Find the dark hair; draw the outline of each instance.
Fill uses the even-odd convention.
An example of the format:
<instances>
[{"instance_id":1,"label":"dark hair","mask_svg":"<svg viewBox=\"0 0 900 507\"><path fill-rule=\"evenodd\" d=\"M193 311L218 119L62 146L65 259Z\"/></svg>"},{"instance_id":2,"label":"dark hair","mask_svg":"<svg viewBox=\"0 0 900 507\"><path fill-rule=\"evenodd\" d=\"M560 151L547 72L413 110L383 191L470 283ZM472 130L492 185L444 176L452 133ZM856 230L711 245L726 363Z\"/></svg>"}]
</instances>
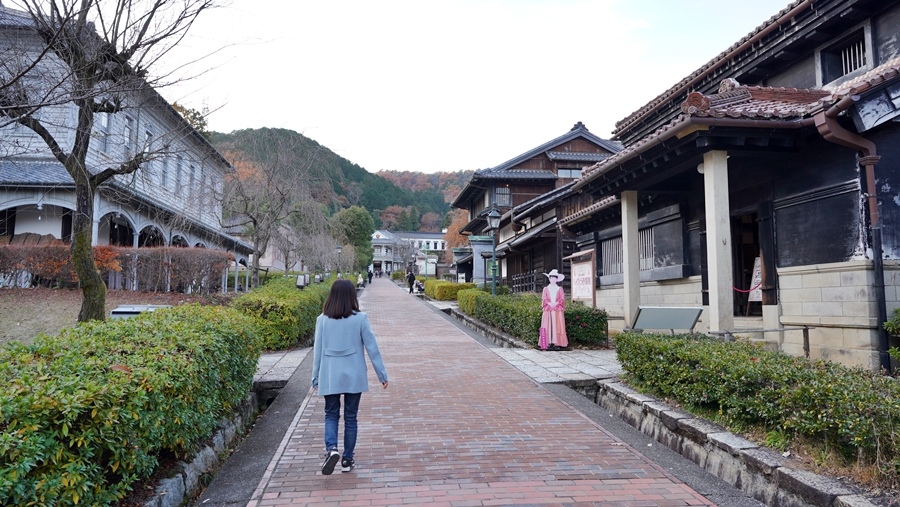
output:
<instances>
[{"instance_id":1,"label":"dark hair","mask_svg":"<svg viewBox=\"0 0 900 507\"><path fill-rule=\"evenodd\" d=\"M323 314L330 318L339 319L348 317L360 311L355 286L350 280L344 279L338 279L333 284L323 307Z\"/></svg>"}]
</instances>

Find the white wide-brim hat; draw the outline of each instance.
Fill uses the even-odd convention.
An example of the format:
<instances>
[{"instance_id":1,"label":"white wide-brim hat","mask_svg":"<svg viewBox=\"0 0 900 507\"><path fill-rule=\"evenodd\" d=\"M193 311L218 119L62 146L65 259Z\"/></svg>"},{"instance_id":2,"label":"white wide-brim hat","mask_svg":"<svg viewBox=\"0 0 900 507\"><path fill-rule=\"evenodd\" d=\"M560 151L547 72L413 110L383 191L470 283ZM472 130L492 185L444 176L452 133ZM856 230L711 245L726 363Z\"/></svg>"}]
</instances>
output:
<instances>
[{"instance_id":1,"label":"white wide-brim hat","mask_svg":"<svg viewBox=\"0 0 900 507\"><path fill-rule=\"evenodd\" d=\"M553 269L548 273L544 273L544 275L548 277L548 279L555 277L558 282L563 280L565 279L565 275L558 273L557 269Z\"/></svg>"}]
</instances>

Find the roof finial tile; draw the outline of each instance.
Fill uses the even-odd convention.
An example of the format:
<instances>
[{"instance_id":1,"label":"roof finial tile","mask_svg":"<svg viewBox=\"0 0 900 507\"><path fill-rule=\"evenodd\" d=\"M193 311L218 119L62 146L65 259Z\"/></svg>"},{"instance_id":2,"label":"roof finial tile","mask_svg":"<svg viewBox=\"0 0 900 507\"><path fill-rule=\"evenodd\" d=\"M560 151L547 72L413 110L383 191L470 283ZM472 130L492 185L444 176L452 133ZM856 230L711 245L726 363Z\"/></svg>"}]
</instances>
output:
<instances>
[{"instance_id":1,"label":"roof finial tile","mask_svg":"<svg viewBox=\"0 0 900 507\"><path fill-rule=\"evenodd\" d=\"M720 84L718 89L718 93L723 93L731 91L735 89L741 85L736 79L732 78L727 78L722 80Z\"/></svg>"}]
</instances>

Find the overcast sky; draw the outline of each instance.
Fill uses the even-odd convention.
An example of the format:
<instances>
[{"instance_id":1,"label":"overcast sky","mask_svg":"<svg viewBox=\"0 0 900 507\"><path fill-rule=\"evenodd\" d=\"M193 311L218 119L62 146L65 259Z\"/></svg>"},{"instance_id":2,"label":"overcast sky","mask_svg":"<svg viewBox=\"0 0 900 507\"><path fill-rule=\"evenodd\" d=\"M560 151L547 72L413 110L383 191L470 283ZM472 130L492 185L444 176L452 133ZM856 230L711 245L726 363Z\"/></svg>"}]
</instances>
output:
<instances>
[{"instance_id":1,"label":"overcast sky","mask_svg":"<svg viewBox=\"0 0 900 507\"><path fill-rule=\"evenodd\" d=\"M215 54L189 67L191 73L211 69L181 86L159 90L168 99L196 109L210 108L209 127L220 132L259 127L284 128L300 132L372 172L385 169L431 172L490 168L563 134L580 120L597 136L609 139L613 126L740 39L789 4L786 0L234 0L229 5L203 14L170 62L185 62L211 52Z\"/></svg>"}]
</instances>

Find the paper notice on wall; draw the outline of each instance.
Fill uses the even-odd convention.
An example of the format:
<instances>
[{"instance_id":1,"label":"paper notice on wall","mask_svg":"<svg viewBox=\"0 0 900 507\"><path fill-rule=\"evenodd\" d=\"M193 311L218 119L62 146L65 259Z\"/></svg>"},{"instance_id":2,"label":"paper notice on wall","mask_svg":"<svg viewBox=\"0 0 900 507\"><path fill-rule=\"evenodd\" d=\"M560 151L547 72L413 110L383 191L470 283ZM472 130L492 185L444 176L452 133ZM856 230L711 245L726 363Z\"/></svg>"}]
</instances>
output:
<instances>
[{"instance_id":1,"label":"paper notice on wall","mask_svg":"<svg viewBox=\"0 0 900 507\"><path fill-rule=\"evenodd\" d=\"M761 302L762 300L762 292L761 261L760 257L756 257L754 263L753 271L751 281L748 301L754 302L752 301Z\"/></svg>"}]
</instances>

